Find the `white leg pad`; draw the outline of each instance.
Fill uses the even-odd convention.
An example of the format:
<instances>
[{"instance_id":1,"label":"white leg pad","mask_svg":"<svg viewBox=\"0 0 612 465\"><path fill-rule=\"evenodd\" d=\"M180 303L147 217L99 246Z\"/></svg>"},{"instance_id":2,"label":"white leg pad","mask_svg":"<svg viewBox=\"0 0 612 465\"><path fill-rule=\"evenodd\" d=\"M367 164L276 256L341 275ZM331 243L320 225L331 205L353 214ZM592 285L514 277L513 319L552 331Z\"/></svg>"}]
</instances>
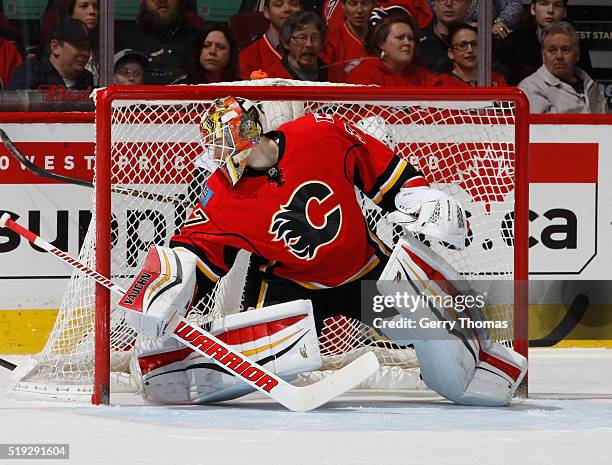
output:
<instances>
[{"instance_id":1,"label":"white leg pad","mask_svg":"<svg viewBox=\"0 0 612 465\"><path fill-rule=\"evenodd\" d=\"M403 345L409 340L414 345L421 370L422 379L428 387L444 397L458 404L480 406L507 406L527 371L527 359L510 349L491 341L486 330L461 329L457 323L453 330L449 327L427 328L420 326L402 329ZM399 241L377 285L381 295L392 296L399 292L415 296L428 293L444 294L444 280L452 280L452 286L462 294L470 294L469 284L446 262L418 241ZM457 319L457 312L451 309L421 305L408 311L405 307L397 308L401 315L418 322L423 318L433 322L451 322ZM472 320L481 318L481 312L470 310ZM397 333L382 330L389 337L396 340ZM469 316L464 313L461 317Z\"/></svg>"},{"instance_id":2,"label":"white leg pad","mask_svg":"<svg viewBox=\"0 0 612 465\"><path fill-rule=\"evenodd\" d=\"M287 380L293 379L300 373L315 370L321 366L321 360L310 300L299 300L232 315L214 321L208 331L246 356ZM131 366L144 398L153 402L195 404L227 400L242 396L253 391L251 387L211 361L172 339L149 339L141 338L137 344Z\"/></svg>"},{"instance_id":3,"label":"white leg pad","mask_svg":"<svg viewBox=\"0 0 612 465\"><path fill-rule=\"evenodd\" d=\"M527 370L527 360L519 354L507 348L496 343L490 344L492 349L486 352L480 351L476 362L473 352L469 351L463 342L458 340L437 340L419 341L414 343L415 348L421 369L421 376L428 387L449 400L462 405L499 407L508 405L525 374Z\"/></svg>"}]
</instances>

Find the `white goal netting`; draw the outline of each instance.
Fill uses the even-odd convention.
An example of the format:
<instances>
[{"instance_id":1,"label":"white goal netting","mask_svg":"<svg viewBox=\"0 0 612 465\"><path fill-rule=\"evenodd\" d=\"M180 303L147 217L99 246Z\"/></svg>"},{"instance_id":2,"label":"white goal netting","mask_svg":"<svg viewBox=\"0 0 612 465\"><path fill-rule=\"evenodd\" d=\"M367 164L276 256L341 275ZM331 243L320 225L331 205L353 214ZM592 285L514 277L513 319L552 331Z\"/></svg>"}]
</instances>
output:
<instances>
[{"instance_id":1,"label":"white goal netting","mask_svg":"<svg viewBox=\"0 0 612 465\"><path fill-rule=\"evenodd\" d=\"M269 88L258 98L257 91L250 87L248 97L260 103L266 115L265 127L269 130L306 113L315 112L331 114L356 124L370 117L382 118L388 126L396 153L420 169L433 186L448 192L465 206L471 227L466 250L459 252L434 243L430 246L477 286L480 281L498 280L504 290L501 296L488 302L487 316L514 321L513 281L515 277L513 223L515 202L516 129L518 123L515 103L511 97L473 101L468 93L461 100L440 99L433 95L366 98L361 93L333 97L335 87L321 87L319 92L294 87L290 98L275 100ZM95 252L98 247L110 255L112 279L126 288L142 263L149 245L153 243L166 245L190 212L201 179L194 179L194 162L201 153L198 124L211 99L225 95L218 88L206 99L186 87L179 97L163 98L153 95L112 100L110 113L111 151L97 147L97 157L111 156L111 212L93 211L93 218L79 258L92 269L96 267ZM36 355L34 365L15 385L15 391L62 398L89 400L93 391L95 350L109 350L115 390L129 384L128 365L136 335L125 324L122 312L114 308L115 296L111 304L111 336L107 349L96 349L94 342L95 286L91 279L75 273L68 284L54 328L43 351ZM376 387L415 387L419 385L417 363L412 349L394 345L365 324L345 317L329 318L320 340L325 369L337 369L365 351L375 351L384 370L371 382ZM240 310L244 280L249 257L240 253L237 263L188 317L200 323ZM392 245L398 233L385 223L382 213L371 201L356 192L369 226L387 245ZM96 244L95 224L100 215L111 216L112 244ZM512 346L515 335L513 326L493 333L494 339ZM292 86L293 82L264 80L256 85Z\"/></svg>"}]
</instances>

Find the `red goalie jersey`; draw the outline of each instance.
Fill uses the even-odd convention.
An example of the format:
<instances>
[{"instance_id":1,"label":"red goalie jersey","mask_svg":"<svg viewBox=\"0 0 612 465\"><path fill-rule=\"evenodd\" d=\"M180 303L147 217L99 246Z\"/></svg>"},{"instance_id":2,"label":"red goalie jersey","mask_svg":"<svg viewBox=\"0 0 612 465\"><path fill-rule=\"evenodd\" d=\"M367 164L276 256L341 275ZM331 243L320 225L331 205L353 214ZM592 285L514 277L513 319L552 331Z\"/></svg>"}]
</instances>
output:
<instances>
[{"instance_id":1,"label":"red goalie jersey","mask_svg":"<svg viewBox=\"0 0 612 465\"><path fill-rule=\"evenodd\" d=\"M233 188L218 170L209 178L202 199L178 234L172 239L172 247L185 246L203 260L200 270L213 282L229 271L238 249L245 249L258 256L259 270L268 280L291 280L306 288L317 289L335 287L360 278L379 263L381 254L389 252L368 229L354 190L355 185L384 209L394 210L394 196L406 180L418 174L415 169L397 156L382 143L339 119L329 115L311 114L285 124L267 135L279 144L279 162L266 172L249 170Z\"/></svg>"}]
</instances>

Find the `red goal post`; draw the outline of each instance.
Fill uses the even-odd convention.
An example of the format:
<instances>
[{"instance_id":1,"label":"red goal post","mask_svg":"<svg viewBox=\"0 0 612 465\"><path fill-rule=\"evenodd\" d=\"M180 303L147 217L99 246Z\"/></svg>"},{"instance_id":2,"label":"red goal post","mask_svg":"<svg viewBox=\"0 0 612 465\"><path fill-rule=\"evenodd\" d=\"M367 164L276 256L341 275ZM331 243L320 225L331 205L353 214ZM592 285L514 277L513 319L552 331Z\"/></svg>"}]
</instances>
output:
<instances>
[{"instance_id":1,"label":"red goal post","mask_svg":"<svg viewBox=\"0 0 612 465\"><path fill-rule=\"evenodd\" d=\"M500 306L513 322L510 334L500 334L494 338L512 346L520 353L527 356L528 202L528 103L522 92L511 88L422 89L307 85L280 81L271 87L252 82L210 86L127 86L104 88L96 93L96 154L94 235L84 244L80 260L123 285L140 265L147 243L166 242L189 208L176 205L189 197L186 193L192 179L194 158L200 153L197 124L210 101L232 94L260 102L266 112L268 130L305 112L328 112L355 124L372 117L385 119L393 136L396 152L422 170L431 183L458 198L471 213L472 236L465 252L450 251L436 244L431 247L475 283L487 277L512 280L511 305ZM37 359L38 367L21 383L25 389L36 389L45 378L77 367L79 375L71 373L50 383L57 386L92 384L79 392L90 393L93 404L109 403L111 371L124 370L135 338L114 309L108 290L73 276L50 340ZM331 320L320 338L322 353L331 370L343 365L357 350L376 350L382 365L414 366L405 349L400 350L357 321ZM233 278L234 268L201 307L202 319L223 315L228 304L236 312L242 293L240 278ZM367 198L357 194L369 225L387 242L392 242L394 235ZM154 194L154 199L116 193L125 188Z\"/></svg>"},{"instance_id":2,"label":"red goal post","mask_svg":"<svg viewBox=\"0 0 612 465\"><path fill-rule=\"evenodd\" d=\"M253 100L288 101L324 98L326 102L341 102L354 101L357 96L359 102L427 101L444 102L486 102L490 101L511 102L514 106L515 128L515 155L514 279L517 284L515 288L514 337L514 348L521 353L527 356L526 290L521 284L528 279L528 167L527 163L528 143L528 105L523 94L514 89L467 89L462 91L441 89L360 88L340 87L215 87L201 86L171 87L111 88L104 90L97 96L96 109L97 133L96 137L97 157L97 211L110 211L110 184L100 180L111 180L111 167L110 163L112 102L124 99L140 101L153 98L162 101L207 101L228 95L236 95ZM110 297L108 290L97 287L96 344L105 347L109 338ZM94 394L94 403L104 401L108 376L108 350L96 350L96 372L98 377L96 384L102 388ZM110 244L111 238L110 215L98 216L96 236L96 244ZM110 276L110 255L102 248L97 248L98 272Z\"/></svg>"}]
</instances>

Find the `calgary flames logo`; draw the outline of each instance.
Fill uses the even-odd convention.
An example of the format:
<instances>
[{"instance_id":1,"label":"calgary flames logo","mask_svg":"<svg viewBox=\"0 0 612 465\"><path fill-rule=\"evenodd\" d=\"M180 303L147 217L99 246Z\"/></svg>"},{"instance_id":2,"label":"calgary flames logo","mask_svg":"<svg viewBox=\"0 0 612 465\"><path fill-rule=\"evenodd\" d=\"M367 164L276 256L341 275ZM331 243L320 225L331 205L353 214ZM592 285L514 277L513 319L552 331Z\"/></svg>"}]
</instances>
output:
<instances>
[{"instance_id":1,"label":"calgary flames logo","mask_svg":"<svg viewBox=\"0 0 612 465\"><path fill-rule=\"evenodd\" d=\"M301 259L308 260L314 259L319 248L334 241L338 235L342 224L342 212L340 206L331 199L333 192L329 186L319 181L312 181L300 185L292 194L288 203L282 206L273 216L269 231L274 237L275 241L283 240L286 246L292 254Z\"/></svg>"}]
</instances>

